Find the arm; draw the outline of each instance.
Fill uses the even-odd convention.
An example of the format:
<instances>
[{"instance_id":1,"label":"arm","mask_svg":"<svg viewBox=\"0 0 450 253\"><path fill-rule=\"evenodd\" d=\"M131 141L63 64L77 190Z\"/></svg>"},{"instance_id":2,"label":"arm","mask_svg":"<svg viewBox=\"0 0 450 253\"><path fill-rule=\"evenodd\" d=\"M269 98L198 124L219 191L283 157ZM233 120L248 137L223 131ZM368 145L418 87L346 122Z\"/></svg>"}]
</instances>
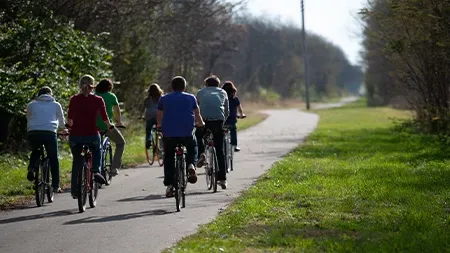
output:
<instances>
[{"instance_id":1,"label":"arm","mask_svg":"<svg viewBox=\"0 0 450 253\"><path fill-rule=\"evenodd\" d=\"M28 103L26 110L26 116L28 122L31 117L30 103L29 105Z\"/></svg>"},{"instance_id":2,"label":"arm","mask_svg":"<svg viewBox=\"0 0 450 253\"><path fill-rule=\"evenodd\" d=\"M147 105L148 97L144 99L141 109L141 114L142 116L140 117L145 118L145 116Z\"/></svg>"},{"instance_id":3,"label":"arm","mask_svg":"<svg viewBox=\"0 0 450 253\"><path fill-rule=\"evenodd\" d=\"M98 99L99 107L98 105L100 115L105 124L107 125L108 129L110 129L112 125L111 124L108 115L107 115L105 103L103 99L101 98Z\"/></svg>"},{"instance_id":4,"label":"arm","mask_svg":"<svg viewBox=\"0 0 450 253\"><path fill-rule=\"evenodd\" d=\"M225 94L224 107L224 113L225 119L224 119L225 121L228 117L230 113L229 107L229 103L228 96L225 91L222 92Z\"/></svg>"},{"instance_id":5,"label":"arm","mask_svg":"<svg viewBox=\"0 0 450 253\"><path fill-rule=\"evenodd\" d=\"M117 105L113 107L115 120L116 124L120 126L124 126L123 125L121 121L121 112L120 107L121 106Z\"/></svg>"},{"instance_id":6,"label":"arm","mask_svg":"<svg viewBox=\"0 0 450 253\"><path fill-rule=\"evenodd\" d=\"M196 125L200 127L204 126L205 124L200 114L200 110L201 109L198 108L194 109L194 113Z\"/></svg>"},{"instance_id":7,"label":"arm","mask_svg":"<svg viewBox=\"0 0 450 253\"><path fill-rule=\"evenodd\" d=\"M163 98L161 98L158 103L157 114L157 128L160 128L162 126L163 112Z\"/></svg>"},{"instance_id":8,"label":"arm","mask_svg":"<svg viewBox=\"0 0 450 253\"><path fill-rule=\"evenodd\" d=\"M57 115L56 115L58 119L58 127L59 129L63 129L65 125L65 121L63 113L62 106L58 103L57 102L57 107L58 107L57 111Z\"/></svg>"},{"instance_id":9,"label":"arm","mask_svg":"<svg viewBox=\"0 0 450 253\"><path fill-rule=\"evenodd\" d=\"M243 112L243 110L239 99L236 97L238 104L238 105L237 109L241 117L245 115Z\"/></svg>"},{"instance_id":10,"label":"arm","mask_svg":"<svg viewBox=\"0 0 450 253\"><path fill-rule=\"evenodd\" d=\"M163 111L158 109L157 114L157 127L161 127L162 120L163 116Z\"/></svg>"},{"instance_id":11,"label":"arm","mask_svg":"<svg viewBox=\"0 0 450 253\"><path fill-rule=\"evenodd\" d=\"M72 127L73 123L73 98L71 98L69 103L68 110L68 116L67 116L68 118L67 125L71 127Z\"/></svg>"},{"instance_id":12,"label":"arm","mask_svg":"<svg viewBox=\"0 0 450 253\"><path fill-rule=\"evenodd\" d=\"M193 99L193 108L195 121L197 126L201 127L205 125L205 124L201 116L200 111L197 100L194 96Z\"/></svg>"}]
</instances>

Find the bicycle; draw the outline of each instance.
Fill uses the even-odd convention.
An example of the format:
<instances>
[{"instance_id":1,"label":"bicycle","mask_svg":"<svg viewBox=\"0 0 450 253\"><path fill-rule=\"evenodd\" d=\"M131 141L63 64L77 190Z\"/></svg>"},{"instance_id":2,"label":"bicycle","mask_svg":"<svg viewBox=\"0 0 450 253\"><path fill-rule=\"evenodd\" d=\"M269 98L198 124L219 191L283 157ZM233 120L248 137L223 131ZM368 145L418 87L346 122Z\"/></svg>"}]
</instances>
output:
<instances>
[{"instance_id":1,"label":"bicycle","mask_svg":"<svg viewBox=\"0 0 450 253\"><path fill-rule=\"evenodd\" d=\"M108 186L111 184L112 178L113 177L111 172L112 166L113 152L113 148L111 144L111 142L109 138L106 134L108 130L105 131L101 133L102 143L102 149L101 153L102 161L101 159L102 168L101 173L103 177L104 177L106 182L105 185ZM118 128L124 129L127 127L123 126L115 126ZM101 188L103 184L99 184L99 188Z\"/></svg>"},{"instance_id":2,"label":"bicycle","mask_svg":"<svg viewBox=\"0 0 450 253\"><path fill-rule=\"evenodd\" d=\"M152 151L149 155L149 147L148 150L146 145L145 147L145 151L147 160L149 164L149 165L153 165L155 158L157 159L159 166L163 167L164 163L164 152L162 139L163 137L161 132L157 130L155 124L152 128L151 144L150 147L152 147ZM147 142L147 140L144 141Z\"/></svg>"},{"instance_id":3,"label":"bicycle","mask_svg":"<svg viewBox=\"0 0 450 253\"><path fill-rule=\"evenodd\" d=\"M234 150L232 147L231 142L230 130L231 126L227 125L223 125L224 135L224 150L225 164L226 172L228 173L234 170L233 166ZM241 115L243 116L239 116L236 118L242 119L246 118L246 115Z\"/></svg>"},{"instance_id":4,"label":"bicycle","mask_svg":"<svg viewBox=\"0 0 450 253\"><path fill-rule=\"evenodd\" d=\"M43 206L45 197L45 194L48 202L51 203L54 201L54 194L53 189L51 185L51 175L49 163L49 159L46 152L44 145L40 145L42 146L38 149L39 154L39 158L36 162L34 168L34 175L35 181L34 179L35 200L38 207ZM57 136L66 136L67 134L58 133Z\"/></svg>"},{"instance_id":5,"label":"bicycle","mask_svg":"<svg viewBox=\"0 0 450 253\"><path fill-rule=\"evenodd\" d=\"M182 144L177 144L175 151L176 156L175 163L175 168L174 172L175 182L174 187L176 204L176 208L177 212L180 212L181 208L185 208L185 192L187 185L186 159L186 149Z\"/></svg>"},{"instance_id":6,"label":"bicycle","mask_svg":"<svg viewBox=\"0 0 450 253\"><path fill-rule=\"evenodd\" d=\"M95 182L93 173L91 173L92 163L92 153L88 145L82 145L81 155L83 158L83 167L78 170L77 183L77 196L79 212L81 213L86 210L86 206L87 198L89 198L89 204L91 208L97 207L96 206L98 195L99 183Z\"/></svg>"},{"instance_id":7,"label":"bicycle","mask_svg":"<svg viewBox=\"0 0 450 253\"><path fill-rule=\"evenodd\" d=\"M207 186L208 190L214 189L213 190L213 192L217 192L217 187L218 183L217 180L216 175L218 171L218 161L215 147L214 146L213 134L211 130L207 129L203 139L204 142L206 147L205 150L206 164L205 162L206 182Z\"/></svg>"}]
</instances>

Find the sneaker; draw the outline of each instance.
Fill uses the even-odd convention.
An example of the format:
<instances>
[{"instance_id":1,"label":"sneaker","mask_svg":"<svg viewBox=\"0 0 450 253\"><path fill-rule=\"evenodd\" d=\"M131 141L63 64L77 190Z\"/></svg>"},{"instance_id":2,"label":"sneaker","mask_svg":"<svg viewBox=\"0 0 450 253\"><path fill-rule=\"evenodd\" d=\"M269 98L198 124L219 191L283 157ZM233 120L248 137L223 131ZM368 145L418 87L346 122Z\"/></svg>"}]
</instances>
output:
<instances>
[{"instance_id":1,"label":"sneaker","mask_svg":"<svg viewBox=\"0 0 450 253\"><path fill-rule=\"evenodd\" d=\"M59 187L53 187L53 193L62 193L63 192L61 188Z\"/></svg>"},{"instance_id":2,"label":"sneaker","mask_svg":"<svg viewBox=\"0 0 450 253\"><path fill-rule=\"evenodd\" d=\"M35 179L34 174L34 172L32 171L28 171L27 176L27 178L29 181L33 181Z\"/></svg>"},{"instance_id":3,"label":"sneaker","mask_svg":"<svg viewBox=\"0 0 450 253\"><path fill-rule=\"evenodd\" d=\"M241 149L237 146L235 146L234 150L235 152L239 152Z\"/></svg>"},{"instance_id":4,"label":"sneaker","mask_svg":"<svg viewBox=\"0 0 450 253\"><path fill-rule=\"evenodd\" d=\"M206 158L204 153L202 153L199 158L196 164L196 167L199 168L203 167L205 162Z\"/></svg>"},{"instance_id":5,"label":"sneaker","mask_svg":"<svg viewBox=\"0 0 450 253\"><path fill-rule=\"evenodd\" d=\"M76 195L71 195L73 199L78 199L78 196Z\"/></svg>"},{"instance_id":6,"label":"sneaker","mask_svg":"<svg viewBox=\"0 0 450 253\"><path fill-rule=\"evenodd\" d=\"M114 177L118 175L119 175L119 169L115 168L117 169L111 169L110 174L113 178Z\"/></svg>"},{"instance_id":7,"label":"sneaker","mask_svg":"<svg viewBox=\"0 0 450 253\"><path fill-rule=\"evenodd\" d=\"M193 164L190 164L188 168L188 182L192 184L195 184L197 181L197 177L195 168Z\"/></svg>"},{"instance_id":8,"label":"sneaker","mask_svg":"<svg viewBox=\"0 0 450 253\"><path fill-rule=\"evenodd\" d=\"M106 184L106 180L105 179L101 174L100 172L95 172L94 175L94 180L98 183L102 184Z\"/></svg>"},{"instance_id":9,"label":"sneaker","mask_svg":"<svg viewBox=\"0 0 450 253\"><path fill-rule=\"evenodd\" d=\"M225 180L219 180L218 183L221 187L222 189L226 189L227 187L227 181Z\"/></svg>"},{"instance_id":10,"label":"sneaker","mask_svg":"<svg viewBox=\"0 0 450 253\"><path fill-rule=\"evenodd\" d=\"M171 186L170 184L168 187L167 185L166 192L166 197L169 198L174 197L173 188L172 184Z\"/></svg>"}]
</instances>

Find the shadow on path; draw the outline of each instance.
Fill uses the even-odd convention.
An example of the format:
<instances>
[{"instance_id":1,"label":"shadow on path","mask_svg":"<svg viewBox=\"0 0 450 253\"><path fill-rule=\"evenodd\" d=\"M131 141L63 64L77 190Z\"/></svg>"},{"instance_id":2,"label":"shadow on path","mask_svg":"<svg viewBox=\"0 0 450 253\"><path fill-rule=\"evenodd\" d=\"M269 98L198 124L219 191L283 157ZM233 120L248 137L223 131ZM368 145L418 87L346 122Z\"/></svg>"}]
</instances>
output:
<instances>
[{"instance_id":1,"label":"shadow on path","mask_svg":"<svg viewBox=\"0 0 450 253\"><path fill-rule=\"evenodd\" d=\"M74 225L88 223L98 223L109 222L120 221L139 218L146 217L146 216L163 215L174 213L176 212L174 211L170 211L159 209L155 209L157 210L150 210L141 212L133 213L121 214L112 216L100 217L89 217L76 220L70 221L63 223L63 225Z\"/></svg>"}]
</instances>

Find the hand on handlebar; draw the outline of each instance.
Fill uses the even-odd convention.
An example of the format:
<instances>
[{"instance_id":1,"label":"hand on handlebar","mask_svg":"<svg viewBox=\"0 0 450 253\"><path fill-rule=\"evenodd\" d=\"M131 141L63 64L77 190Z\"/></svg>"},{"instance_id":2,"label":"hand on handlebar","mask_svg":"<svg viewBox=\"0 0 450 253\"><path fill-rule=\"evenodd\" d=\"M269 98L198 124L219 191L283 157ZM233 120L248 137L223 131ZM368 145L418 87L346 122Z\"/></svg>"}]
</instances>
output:
<instances>
[{"instance_id":1,"label":"hand on handlebar","mask_svg":"<svg viewBox=\"0 0 450 253\"><path fill-rule=\"evenodd\" d=\"M205 125L204 121L202 119L200 122L196 122L196 127L204 127Z\"/></svg>"}]
</instances>

